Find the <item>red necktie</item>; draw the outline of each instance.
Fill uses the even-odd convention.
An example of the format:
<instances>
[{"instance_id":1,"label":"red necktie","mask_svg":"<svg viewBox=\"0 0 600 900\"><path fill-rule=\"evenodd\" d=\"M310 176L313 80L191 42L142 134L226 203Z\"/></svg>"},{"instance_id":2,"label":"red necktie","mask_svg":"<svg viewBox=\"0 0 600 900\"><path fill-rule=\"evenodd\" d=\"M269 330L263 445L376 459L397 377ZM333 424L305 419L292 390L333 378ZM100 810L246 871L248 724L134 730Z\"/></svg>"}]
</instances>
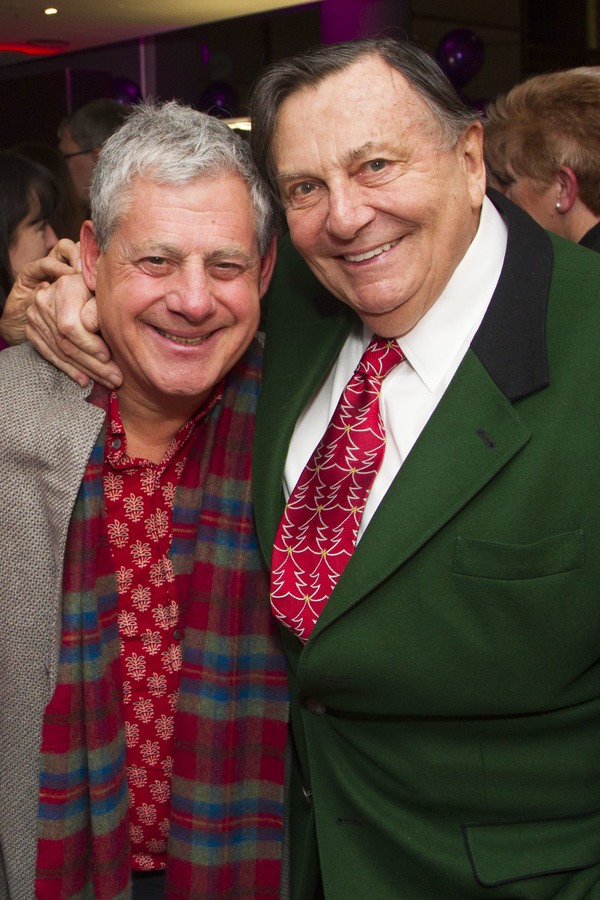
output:
<instances>
[{"instance_id":1,"label":"red necktie","mask_svg":"<svg viewBox=\"0 0 600 900\"><path fill-rule=\"evenodd\" d=\"M307 640L317 619L354 549L360 523L369 492L382 461L385 447L385 433L379 410L379 396L383 379L405 356L395 341L373 336L351 379L346 386L324 435L301 475L289 499L277 533L272 560L271 601L275 616L303 641Z\"/></svg>"}]
</instances>

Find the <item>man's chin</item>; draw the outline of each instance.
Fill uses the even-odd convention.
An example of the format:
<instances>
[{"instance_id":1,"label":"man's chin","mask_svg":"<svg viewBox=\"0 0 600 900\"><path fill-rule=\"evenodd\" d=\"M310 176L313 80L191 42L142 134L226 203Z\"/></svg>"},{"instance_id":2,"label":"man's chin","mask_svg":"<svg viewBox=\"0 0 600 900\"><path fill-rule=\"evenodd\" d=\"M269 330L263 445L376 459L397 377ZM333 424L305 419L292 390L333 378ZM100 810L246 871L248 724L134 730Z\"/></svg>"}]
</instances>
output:
<instances>
[{"instance_id":1,"label":"man's chin","mask_svg":"<svg viewBox=\"0 0 600 900\"><path fill-rule=\"evenodd\" d=\"M418 297L411 297L399 303L397 295L390 299L387 303L380 297L374 299L364 294L343 301L354 310L367 327L380 336L386 338L397 338L409 332L418 322L427 310L426 304L420 303Z\"/></svg>"}]
</instances>

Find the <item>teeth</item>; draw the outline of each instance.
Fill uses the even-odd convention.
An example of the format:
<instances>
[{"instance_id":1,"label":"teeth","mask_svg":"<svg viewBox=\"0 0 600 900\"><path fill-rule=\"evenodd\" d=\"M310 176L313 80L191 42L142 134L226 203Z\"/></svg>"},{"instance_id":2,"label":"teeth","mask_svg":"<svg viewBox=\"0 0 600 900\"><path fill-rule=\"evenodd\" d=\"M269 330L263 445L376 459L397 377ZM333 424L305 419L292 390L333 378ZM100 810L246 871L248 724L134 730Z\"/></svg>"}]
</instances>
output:
<instances>
[{"instance_id":1,"label":"teeth","mask_svg":"<svg viewBox=\"0 0 600 900\"><path fill-rule=\"evenodd\" d=\"M344 257L347 261L354 262L360 262L372 258L381 254L382 252L387 251L397 244L400 241L399 240L384 244L374 250L368 251L362 254L354 255L345 255Z\"/></svg>"},{"instance_id":2,"label":"teeth","mask_svg":"<svg viewBox=\"0 0 600 900\"><path fill-rule=\"evenodd\" d=\"M209 336L207 335L191 338L187 338L173 335L158 328L156 328L157 332L161 335L168 339L177 343L189 345L193 345L202 343Z\"/></svg>"}]
</instances>

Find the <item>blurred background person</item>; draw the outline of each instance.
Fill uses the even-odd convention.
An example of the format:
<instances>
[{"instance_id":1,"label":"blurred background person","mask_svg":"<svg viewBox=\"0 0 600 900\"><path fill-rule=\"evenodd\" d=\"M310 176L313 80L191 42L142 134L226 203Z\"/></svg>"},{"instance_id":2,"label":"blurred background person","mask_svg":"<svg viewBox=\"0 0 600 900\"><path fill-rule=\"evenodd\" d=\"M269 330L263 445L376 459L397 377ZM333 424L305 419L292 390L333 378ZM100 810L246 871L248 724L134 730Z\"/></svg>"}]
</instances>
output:
<instances>
[{"instance_id":1,"label":"blurred background person","mask_svg":"<svg viewBox=\"0 0 600 900\"><path fill-rule=\"evenodd\" d=\"M518 85L489 105L486 112L484 151L491 184L523 208L543 227L570 240L600 252L600 67L582 67L573 69L537 75Z\"/></svg>"},{"instance_id":2,"label":"blurred background person","mask_svg":"<svg viewBox=\"0 0 600 900\"><path fill-rule=\"evenodd\" d=\"M49 219L50 224L59 239L64 237L78 242L81 226L86 217L86 208L79 198L68 164L61 152L55 147L43 142L29 141L13 146L12 150L42 165L49 170L54 182L56 195L54 209Z\"/></svg>"},{"instance_id":3,"label":"blurred background person","mask_svg":"<svg viewBox=\"0 0 600 900\"><path fill-rule=\"evenodd\" d=\"M132 108L110 98L100 98L87 103L61 122L58 129L59 149L68 164L79 198L85 206L87 218L89 208L89 190L92 174L103 143L119 128L129 114Z\"/></svg>"},{"instance_id":4,"label":"blurred background person","mask_svg":"<svg viewBox=\"0 0 600 900\"><path fill-rule=\"evenodd\" d=\"M57 237L49 222L54 209L55 197L54 185L49 171L42 166L16 153L8 151L0 153L0 314L4 306L4 302L20 270L27 264L47 255L57 242Z\"/></svg>"}]
</instances>

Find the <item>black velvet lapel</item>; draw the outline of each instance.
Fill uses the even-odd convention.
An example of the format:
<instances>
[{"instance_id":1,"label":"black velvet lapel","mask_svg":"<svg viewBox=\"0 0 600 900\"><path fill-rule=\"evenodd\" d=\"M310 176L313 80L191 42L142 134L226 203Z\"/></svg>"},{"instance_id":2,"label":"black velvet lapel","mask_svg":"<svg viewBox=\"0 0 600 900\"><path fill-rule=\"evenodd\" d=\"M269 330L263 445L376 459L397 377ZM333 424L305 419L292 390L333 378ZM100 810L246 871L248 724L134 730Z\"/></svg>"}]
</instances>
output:
<instances>
[{"instance_id":1,"label":"black velvet lapel","mask_svg":"<svg viewBox=\"0 0 600 900\"><path fill-rule=\"evenodd\" d=\"M509 400L515 401L543 389L549 384L546 350L546 316L552 270L553 252L550 237L525 212L499 193L490 188L488 195L508 224L508 241L505 260L499 281L485 316L473 340L471 348L496 384Z\"/></svg>"}]
</instances>

